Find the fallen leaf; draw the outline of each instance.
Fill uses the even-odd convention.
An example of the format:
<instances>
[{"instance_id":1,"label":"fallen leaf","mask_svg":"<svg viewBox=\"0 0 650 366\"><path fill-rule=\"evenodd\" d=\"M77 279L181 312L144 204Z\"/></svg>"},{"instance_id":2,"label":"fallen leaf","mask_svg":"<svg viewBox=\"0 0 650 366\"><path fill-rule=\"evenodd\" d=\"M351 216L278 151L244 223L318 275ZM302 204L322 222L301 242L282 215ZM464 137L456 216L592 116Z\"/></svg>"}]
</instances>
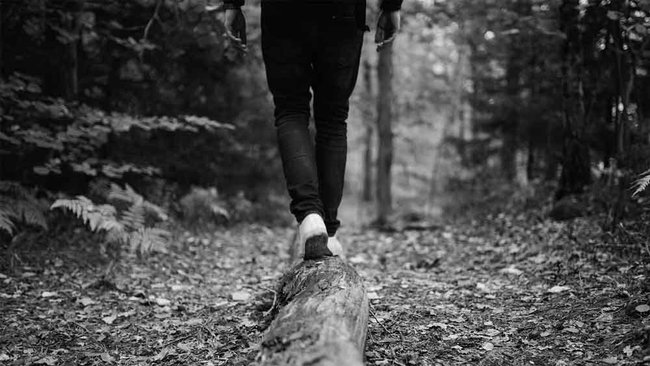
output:
<instances>
[{"instance_id":1,"label":"fallen leaf","mask_svg":"<svg viewBox=\"0 0 650 366\"><path fill-rule=\"evenodd\" d=\"M167 348L162 349L159 353L152 357L152 360L155 361L159 361L163 360L166 356L170 354L171 349L169 347L165 347Z\"/></svg>"},{"instance_id":2,"label":"fallen leaf","mask_svg":"<svg viewBox=\"0 0 650 366\"><path fill-rule=\"evenodd\" d=\"M489 329L485 332L487 336L493 337L499 334L501 332L495 329Z\"/></svg>"},{"instance_id":3,"label":"fallen leaf","mask_svg":"<svg viewBox=\"0 0 650 366\"><path fill-rule=\"evenodd\" d=\"M84 297L80 299L77 301L85 307L96 303L95 301L88 297Z\"/></svg>"},{"instance_id":4,"label":"fallen leaf","mask_svg":"<svg viewBox=\"0 0 650 366\"><path fill-rule=\"evenodd\" d=\"M523 271L513 266L509 266L509 267L504 268L499 271L500 273L509 274L517 276L523 274Z\"/></svg>"},{"instance_id":5,"label":"fallen leaf","mask_svg":"<svg viewBox=\"0 0 650 366\"><path fill-rule=\"evenodd\" d=\"M568 286L557 286L557 285L552 287L547 291L550 293L560 293L565 291L569 291L571 288Z\"/></svg>"},{"instance_id":6,"label":"fallen leaf","mask_svg":"<svg viewBox=\"0 0 650 366\"><path fill-rule=\"evenodd\" d=\"M119 313L119 314L116 315L119 317L123 317L127 318L131 316L136 314L136 311L134 310L130 310L128 311Z\"/></svg>"},{"instance_id":7,"label":"fallen leaf","mask_svg":"<svg viewBox=\"0 0 650 366\"><path fill-rule=\"evenodd\" d=\"M108 363L116 361L114 360L116 359L109 354L105 352L100 355L101 360Z\"/></svg>"},{"instance_id":8,"label":"fallen leaf","mask_svg":"<svg viewBox=\"0 0 650 366\"><path fill-rule=\"evenodd\" d=\"M353 264L358 264L367 263L368 261L361 255L356 255L356 256L349 258L349 260L348 261Z\"/></svg>"},{"instance_id":9,"label":"fallen leaf","mask_svg":"<svg viewBox=\"0 0 650 366\"><path fill-rule=\"evenodd\" d=\"M631 357L633 354L636 348L635 346L634 348L628 345L623 349L623 353L628 357Z\"/></svg>"},{"instance_id":10,"label":"fallen leaf","mask_svg":"<svg viewBox=\"0 0 650 366\"><path fill-rule=\"evenodd\" d=\"M178 292L176 291L181 291L190 290L192 287L188 285L171 285L170 287L171 291Z\"/></svg>"},{"instance_id":11,"label":"fallen leaf","mask_svg":"<svg viewBox=\"0 0 650 366\"><path fill-rule=\"evenodd\" d=\"M110 315L112 316L103 317L102 320L105 323L111 325L117 318L117 316L115 315Z\"/></svg>"},{"instance_id":12,"label":"fallen leaf","mask_svg":"<svg viewBox=\"0 0 650 366\"><path fill-rule=\"evenodd\" d=\"M249 300L251 296L249 292L245 291L236 291L232 293L231 292L231 296L234 301L245 301Z\"/></svg>"},{"instance_id":13,"label":"fallen leaf","mask_svg":"<svg viewBox=\"0 0 650 366\"><path fill-rule=\"evenodd\" d=\"M492 351L494 349L494 345L492 343L488 342L487 342L482 345L482 348L487 351Z\"/></svg>"},{"instance_id":14,"label":"fallen leaf","mask_svg":"<svg viewBox=\"0 0 650 366\"><path fill-rule=\"evenodd\" d=\"M56 364L57 363L57 359L51 356L46 356L36 361L35 364L44 364L50 366L52 366Z\"/></svg>"},{"instance_id":15,"label":"fallen leaf","mask_svg":"<svg viewBox=\"0 0 650 366\"><path fill-rule=\"evenodd\" d=\"M183 351L188 352L189 352L193 349L192 348L189 344L183 343L179 343L175 346L178 348Z\"/></svg>"},{"instance_id":16,"label":"fallen leaf","mask_svg":"<svg viewBox=\"0 0 650 366\"><path fill-rule=\"evenodd\" d=\"M155 303L159 306L163 307L165 306L169 306L171 303L171 301L167 299L163 298L156 298Z\"/></svg>"},{"instance_id":17,"label":"fallen leaf","mask_svg":"<svg viewBox=\"0 0 650 366\"><path fill-rule=\"evenodd\" d=\"M578 329L575 327L571 326L571 327L564 328L565 333L566 332L575 333L579 333L579 329Z\"/></svg>"},{"instance_id":18,"label":"fallen leaf","mask_svg":"<svg viewBox=\"0 0 650 366\"><path fill-rule=\"evenodd\" d=\"M184 325L190 326L199 325L204 323L204 320L200 318L191 318L184 322L186 324Z\"/></svg>"},{"instance_id":19,"label":"fallen leaf","mask_svg":"<svg viewBox=\"0 0 650 366\"><path fill-rule=\"evenodd\" d=\"M642 304L635 307L635 310L640 313L645 313L650 312L650 305L646 304Z\"/></svg>"},{"instance_id":20,"label":"fallen leaf","mask_svg":"<svg viewBox=\"0 0 650 366\"><path fill-rule=\"evenodd\" d=\"M57 292L52 292L44 291L41 295L41 297L45 298L54 297L58 295Z\"/></svg>"},{"instance_id":21,"label":"fallen leaf","mask_svg":"<svg viewBox=\"0 0 650 366\"><path fill-rule=\"evenodd\" d=\"M434 322L429 324L430 327L437 327L442 329L445 330L447 329L448 325L443 323Z\"/></svg>"},{"instance_id":22,"label":"fallen leaf","mask_svg":"<svg viewBox=\"0 0 650 366\"><path fill-rule=\"evenodd\" d=\"M543 332L539 335L542 337L547 337L553 334L552 333L550 330L547 330Z\"/></svg>"},{"instance_id":23,"label":"fallen leaf","mask_svg":"<svg viewBox=\"0 0 650 366\"><path fill-rule=\"evenodd\" d=\"M604 363L609 364L617 364L618 362L617 357L612 356L602 360Z\"/></svg>"},{"instance_id":24,"label":"fallen leaf","mask_svg":"<svg viewBox=\"0 0 650 366\"><path fill-rule=\"evenodd\" d=\"M376 293L378 292L368 292L368 294L367 295L369 300L379 299L381 297Z\"/></svg>"}]
</instances>

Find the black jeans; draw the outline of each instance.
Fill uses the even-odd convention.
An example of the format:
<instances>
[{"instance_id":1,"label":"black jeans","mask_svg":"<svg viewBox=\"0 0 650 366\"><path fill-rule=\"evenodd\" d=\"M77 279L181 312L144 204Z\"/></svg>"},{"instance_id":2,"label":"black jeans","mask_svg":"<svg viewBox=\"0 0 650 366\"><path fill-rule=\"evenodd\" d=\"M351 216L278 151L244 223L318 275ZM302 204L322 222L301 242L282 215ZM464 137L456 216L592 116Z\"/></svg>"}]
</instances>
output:
<instances>
[{"instance_id":1,"label":"black jeans","mask_svg":"<svg viewBox=\"0 0 650 366\"><path fill-rule=\"evenodd\" d=\"M261 25L262 29L262 48L268 83L275 105L275 123L279 148L288 191L291 198L290 210L299 222L310 213L319 213L324 219L329 235L334 235L341 224L336 215L342 198L347 150L347 119L349 107L349 99L356 82L365 25L365 0L356 3L349 1L345 3L276 2L262 1ZM315 144L309 132L311 87L313 91L313 106L316 131Z\"/></svg>"}]
</instances>

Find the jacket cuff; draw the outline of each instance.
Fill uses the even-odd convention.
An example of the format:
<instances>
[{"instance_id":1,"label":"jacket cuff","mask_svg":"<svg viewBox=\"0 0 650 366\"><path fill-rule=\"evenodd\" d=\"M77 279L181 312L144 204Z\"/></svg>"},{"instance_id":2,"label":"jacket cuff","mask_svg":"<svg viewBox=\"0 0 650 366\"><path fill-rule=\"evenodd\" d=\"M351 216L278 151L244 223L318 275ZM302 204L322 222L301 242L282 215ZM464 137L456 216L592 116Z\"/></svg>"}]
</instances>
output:
<instances>
[{"instance_id":1,"label":"jacket cuff","mask_svg":"<svg viewBox=\"0 0 650 366\"><path fill-rule=\"evenodd\" d=\"M224 8L227 9L235 9L239 8L244 5L244 1L246 0L224 0Z\"/></svg>"},{"instance_id":2,"label":"jacket cuff","mask_svg":"<svg viewBox=\"0 0 650 366\"><path fill-rule=\"evenodd\" d=\"M382 0L380 7L381 10L384 11L388 12L397 11L401 9L401 5L403 0Z\"/></svg>"}]
</instances>

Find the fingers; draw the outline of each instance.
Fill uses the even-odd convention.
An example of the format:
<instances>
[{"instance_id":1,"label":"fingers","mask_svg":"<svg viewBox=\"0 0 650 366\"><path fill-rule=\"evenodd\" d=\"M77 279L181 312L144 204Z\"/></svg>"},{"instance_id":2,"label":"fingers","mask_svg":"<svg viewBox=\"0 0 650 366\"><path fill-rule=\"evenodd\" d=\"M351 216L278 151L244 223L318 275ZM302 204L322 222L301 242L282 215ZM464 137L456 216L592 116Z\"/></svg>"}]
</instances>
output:
<instances>
[{"instance_id":1,"label":"fingers","mask_svg":"<svg viewBox=\"0 0 650 366\"><path fill-rule=\"evenodd\" d=\"M382 43L384 39L384 32L383 28L379 27L377 27L377 29L375 33L375 43L378 44Z\"/></svg>"},{"instance_id":2,"label":"fingers","mask_svg":"<svg viewBox=\"0 0 650 366\"><path fill-rule=\"evenodd\" d=\"M234 47L241 52L246 53L247 53L247 48L245 38L245 34L240 38L236 36L234 32L230 30L226 30L226 35L229 40Z\"/></svg>"},{"instance_id":3,"label":"fingers","mask_svg":"<svg viewBox=\"0 0 650 366\"><path fill-rule=\"evenodd\" d=\"M378 52L394 41L397 35L397 31L393 31L389 33L384 31L385 30L380 27L376 30L375 42L377 45L377 50ZM387 34L387 33L391 35L386 38Z\"/></svg>"}]
</instances>

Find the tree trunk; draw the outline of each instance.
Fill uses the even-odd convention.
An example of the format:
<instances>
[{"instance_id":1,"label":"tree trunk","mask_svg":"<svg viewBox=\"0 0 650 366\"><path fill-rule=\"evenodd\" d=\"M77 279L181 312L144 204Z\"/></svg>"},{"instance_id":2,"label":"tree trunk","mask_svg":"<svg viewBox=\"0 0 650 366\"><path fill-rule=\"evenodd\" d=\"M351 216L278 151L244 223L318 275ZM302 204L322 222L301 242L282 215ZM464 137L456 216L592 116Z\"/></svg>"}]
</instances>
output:
<instances>
[{"instance_id":1,"label":"tree trunk","mask_svg":"<svg viewBox=\"0 0 650 366\"><path fill-rule=\"evenodd\" d=\"M85 4L85 0L79 0L75 3L71 3L69 11L72 15L69 27L70 31L73 35L74 39L65 44L64 57L64 70L63 74L64 78L64 95L67 100L76 100L78 96L78 73L79 63L78 50L81 28L81 15Z\"/></svg>"},{"instance_id":2,"label":"tree trunk","mask_svg":"<svg viewBox=\"0 0 650 366\"><path fill-rule=\"evenodd\" d=\"M533 138L532 136L529 136L527 154L526 175L528 183L534 179L535 165L534 143Z\"/></svg>"},{"instance_id":3,"label":"tree trunk","mask_svg":"<svg viewBox=\"0 0 650 366\"><path fill-rule=\"evenodd\" d=\"M370 124L370 118L372 117L372 113L366 109L365 112L365 126L366 128L364 140L363 178L362 199L365 202L372 202L372 177L373 155L373 127L371 122ZM370 62L366 59L364 62L364 79L366 91L366 96L368 101L372 100L373 93L372 90L372 68Z\"/></svg>"},{"instance_id":4,"label":"tree trunk","mask_svg":"<svg viewBox=\"0 0 650 366\"><path fill-rule=\"evenodd\" d=\"M559 188L556 194L556 198L560 198L565 195L582 192L585 186L591 183L590 155L588 147L583 138L585 129L584 108L582 87L583 67L582 53L581 49L578 4L578 0L564 0L561 11L561 24L566 37L563 54L562 72L563 76L564 141L562 167Z\"/></svg>"},{"instance_id":5,"label":"tree trunk","mask_svg":"<svg viewBox=\"0 0 650 366\"><path fill-rule=\"evenodd\" d=\"M274 318L262 340L261 365L362 366L368 325L369 303L366 291L362 279L351 266L338 257L329 257L322 260L301 261L303 251L298 240L293 240L290 252L290 263L297 263L282 277L277 294L277 311Z\"/></svg>"},{"instance_id":6,"label":"tree trunk","mask_svg":"<svg viewBox=\"0 0 650 366\"><path fill-rule=\"evenodd\" d=\"M4 65L3 60L3 42L4 44L3 35L3 24L2 20L3 16L3 4L1 0L0 3L0 78L4 78L4 74L3 65Z\"/></svg>"},{"instance_id":7,"label":"tree trunk","mask_svg":"<svg viewBox=\"0 0 650 366\"><path fill-rule=\"evenodd\" d=\"M520 81L523 67L522 54L526 53L522 47L523 37L518 35L513 35L510 40L508 53L509 55L506 67L506 91L508 98L505 115L504 122L502 126L502 145L500 153L502 172L507 181L514 181L517 176L517 154L519 146L518 141L520 123L520 115L519 111L522 102L520 97L521 87ZM516 0L512 5L512 9L514 13L524 17L530 16L531 8L530 2L526 0ZM516 20L513 25L515 27L519 25Z\"/></svg>"},{"instance_id":8,"label":"tree trunk","mask_svg":"<svg viewBox=\"0 0 650 366\"><path fill-rule=\"evenodd\" d=\"M301 365L362 366L367 331L369 307L367 295L362 280L352 267L337 257L331 257L321 261L306 261L299 264L288 272L283 278L277 294L280 308L263 339L261 365Z\"/></svg>"},{"instance_id":9,"label":"tree trunk","mask_svg":"<svg viewBox=\"0 0 650 366\"><path fill-rule=\"evenodd\" d=\"M378 61L378 92L377 115L378 143L377 173L376 186L378 209L377 224L381 226L388 224L388 218L392 211L391 174L393 155L392 109L393 93L392 84L393 62L392 60L393 50L391 43L379 52Z\"/></svg>"}]
</instances>

